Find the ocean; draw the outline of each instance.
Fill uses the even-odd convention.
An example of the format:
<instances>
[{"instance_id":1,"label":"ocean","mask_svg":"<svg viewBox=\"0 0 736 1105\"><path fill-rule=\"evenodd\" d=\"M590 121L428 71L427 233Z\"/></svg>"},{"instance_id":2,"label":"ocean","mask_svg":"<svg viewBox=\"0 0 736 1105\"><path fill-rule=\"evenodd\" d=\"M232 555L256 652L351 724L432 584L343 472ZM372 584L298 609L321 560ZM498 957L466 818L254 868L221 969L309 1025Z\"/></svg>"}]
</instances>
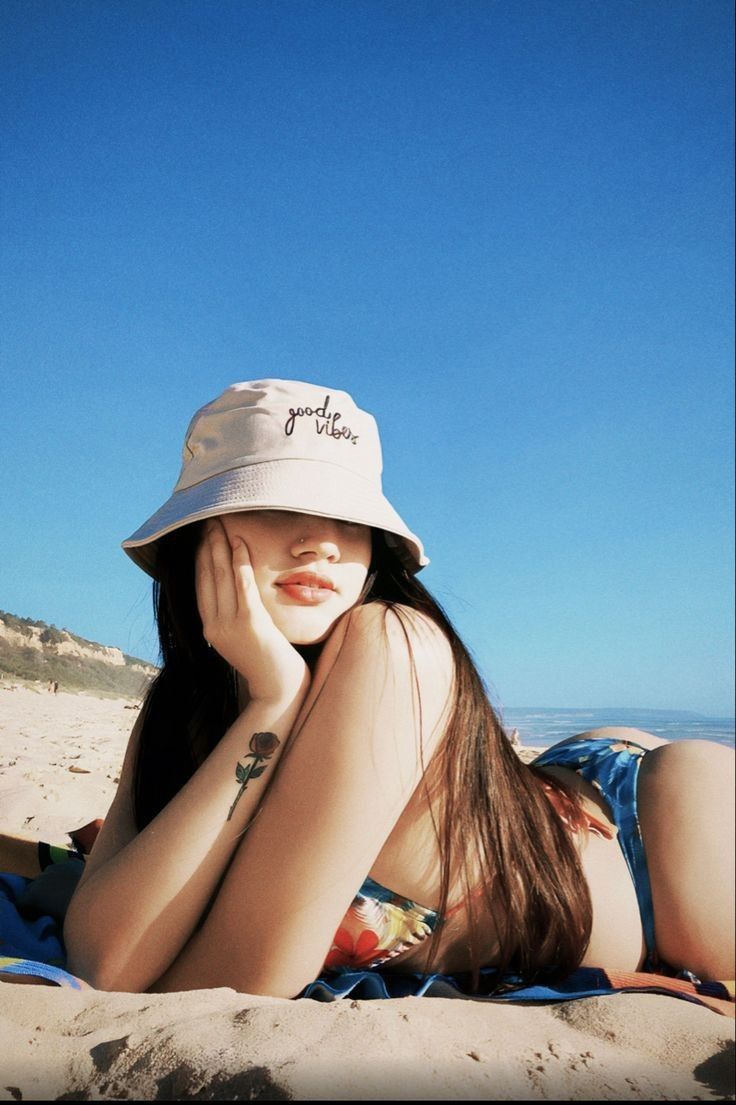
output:
<instances>
[{"instance_id":1,"label":"ocean","mask_svg":"<svg viewBox=\"0 0 736 1105\"><path fill-rule=\"evenodd\" d=\"M507 732L517 729L522 744L531 747L546 746L592 728L615 725L639 728L668 740L707 739L734 748L736 725L734 717L713 717L689 712L625 708L571 709L505 707L500 712L502 721Z\"/></svg>"}]
</instances>

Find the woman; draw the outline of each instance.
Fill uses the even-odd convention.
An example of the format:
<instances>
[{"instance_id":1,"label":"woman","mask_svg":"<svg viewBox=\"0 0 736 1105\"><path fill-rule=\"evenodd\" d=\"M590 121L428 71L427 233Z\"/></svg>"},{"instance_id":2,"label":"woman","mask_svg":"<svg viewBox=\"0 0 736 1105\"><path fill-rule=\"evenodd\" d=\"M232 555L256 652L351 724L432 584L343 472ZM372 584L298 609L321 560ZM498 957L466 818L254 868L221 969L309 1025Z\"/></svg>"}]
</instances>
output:
<instances>
[{"instance_id":1,"label":"woman","mask_svg":"<svg viewBox=\"0 0 736 1105\"><path fill-rule=\"evenodd\" d=\"M599 730L556 746L529 768L514 752L494 714L470 656L438 606L414 576L427 561L422 546L382 495L380 446L374 421L343 392L294 381L265 380L235 385L195 414L186 437L181 475L171 498L123 546L154 577L163 663L131 738L117 794L68 911L64 930L69 969L100 989L167 991L227 985L244 992L294 997L323 970L474 971L491 963L526 980L584 965L692 971L704 978L732 977L733 894L727 818L733 815L730 752L707 742L666 743L636 730Z\"/></svg>"}]
</instances>

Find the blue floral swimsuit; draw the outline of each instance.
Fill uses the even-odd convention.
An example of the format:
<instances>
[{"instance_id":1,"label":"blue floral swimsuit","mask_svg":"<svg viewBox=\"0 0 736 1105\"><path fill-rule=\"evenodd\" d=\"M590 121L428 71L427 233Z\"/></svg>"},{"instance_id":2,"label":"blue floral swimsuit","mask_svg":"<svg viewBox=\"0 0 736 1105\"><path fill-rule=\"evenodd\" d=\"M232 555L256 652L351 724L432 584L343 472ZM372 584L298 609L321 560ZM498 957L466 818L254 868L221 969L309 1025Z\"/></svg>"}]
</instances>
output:
<instances>
[{"instance_id":1,"label":"blue floral swimsuit","mask_svg":"<svg viewBox=\"0 0 736 1105\"><path fill-rule=\"evenodd\" d=\"M618 830L618 840L627 864L636 893L647 955L642 971L654 971L659 962L656 950L653 907L651 886L638 816L637 795L638 774L641 762L648 749L633 741L614 738L580 738L556 745L535 758L534 766L558 766L572 769L597 788L609 806L613 820Z\"/></svg>"}]
</instances>

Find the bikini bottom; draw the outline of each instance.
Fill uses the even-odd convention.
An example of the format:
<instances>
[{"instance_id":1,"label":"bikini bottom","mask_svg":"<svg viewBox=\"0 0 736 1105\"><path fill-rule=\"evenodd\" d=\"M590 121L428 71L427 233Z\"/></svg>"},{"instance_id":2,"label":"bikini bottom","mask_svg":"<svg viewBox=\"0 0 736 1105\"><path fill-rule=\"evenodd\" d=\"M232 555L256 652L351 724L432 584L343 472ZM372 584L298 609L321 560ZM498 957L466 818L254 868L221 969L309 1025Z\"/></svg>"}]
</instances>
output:
<instances>
[{"instance_id":1,"label":"bikini bottom","mask_svg":"<svg viewBox=\"0 0 736 1105\"><path fill-rule=\"evenodd\" d=\"M663 967L656 950L652 891L638 815L637 790L639 770L643 758L649 750L636 742L617 738L589 738L583 737L556 745L544 752L532 762L535 767L558 766L574 770L598 789L610 808L613 820L618 830L618 840L630 872L636 894L642 925L646 954L643 971L661 971Z\"/></svg>"}]
</instances>

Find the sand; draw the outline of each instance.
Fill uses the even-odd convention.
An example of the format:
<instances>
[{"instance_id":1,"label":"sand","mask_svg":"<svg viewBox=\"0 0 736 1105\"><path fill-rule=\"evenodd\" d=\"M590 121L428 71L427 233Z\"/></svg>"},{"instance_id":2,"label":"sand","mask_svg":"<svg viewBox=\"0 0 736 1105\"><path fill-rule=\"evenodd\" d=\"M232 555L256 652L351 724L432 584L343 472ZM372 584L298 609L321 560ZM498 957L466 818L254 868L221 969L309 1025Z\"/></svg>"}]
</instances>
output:
<instances>
[{"instance_id":1,"label":"sand","mask_svg":"<svg viewBox=\"0 0 736 1105\"><path fill-rule=\"evenodd\" d=\"M734 1100L734 1022L710 1010L668 996L624 994L542 1006L515 1006L441 998L410 998L388 1001L297 1002L244 995L227 988L165 995L130 995L0 983L0 1100L84 1100L393 1100ZM18 686L0 685L0 828L40 839L63 841L67 831L107 812L128 734L136 714L130 702Z\"/></svg>"}]
</instances>

